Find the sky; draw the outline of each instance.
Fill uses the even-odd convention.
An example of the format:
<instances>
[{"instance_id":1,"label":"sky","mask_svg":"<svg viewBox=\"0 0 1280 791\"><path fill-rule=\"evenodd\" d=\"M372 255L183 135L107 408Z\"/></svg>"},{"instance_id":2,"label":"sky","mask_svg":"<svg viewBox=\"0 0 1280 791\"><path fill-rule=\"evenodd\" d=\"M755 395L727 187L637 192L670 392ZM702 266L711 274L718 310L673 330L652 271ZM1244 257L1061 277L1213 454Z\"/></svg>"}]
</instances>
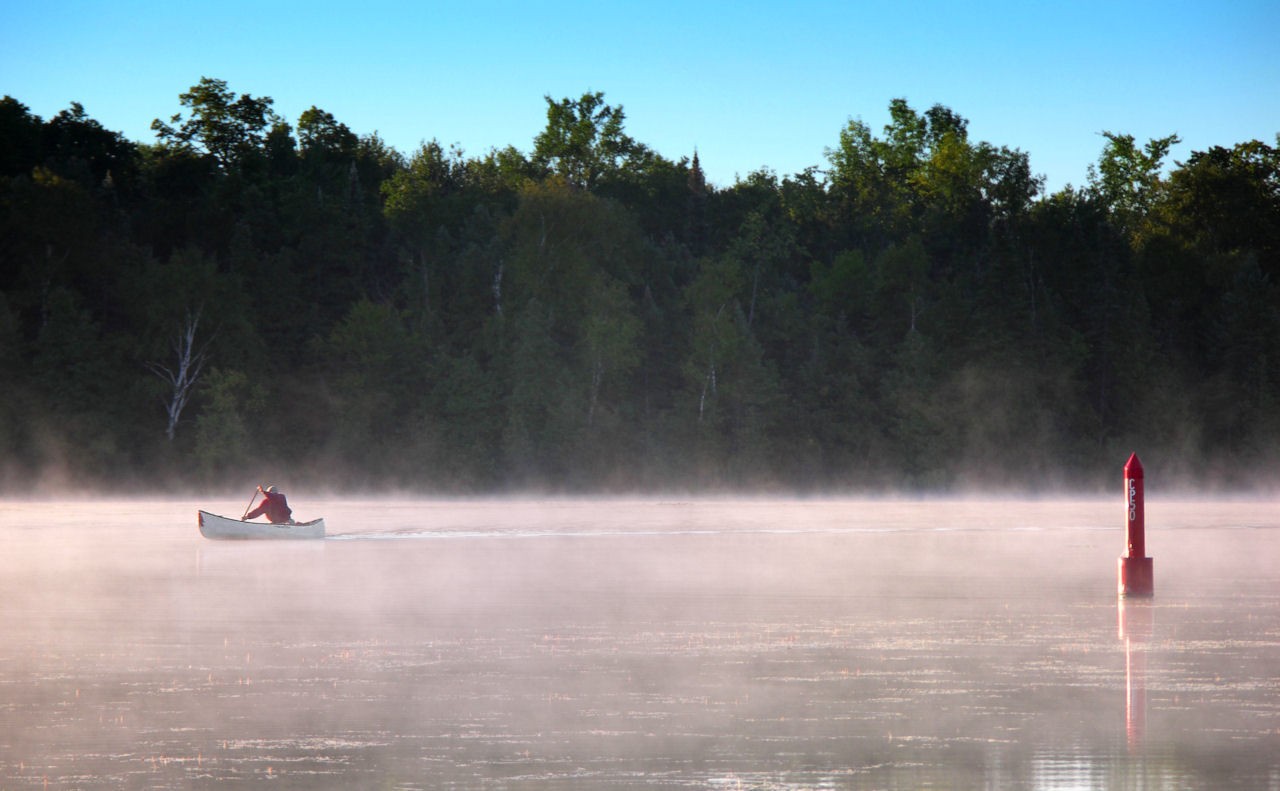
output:
<instances>
[{"instance_id":1,"label":"sky","mask_svg":"<svg viewBox=\"0 0 1280 791\"><path fill-rule=\"evenodd\" d=\"M608 104L624 108L629 135L672 161L697 154L710 182L724 188L764 167L783 177L828 164L826 154L850 120L861 120L880 136L893 98L903 98L919 112L941 103L969 120L970 138L1024 151L1049 192L1085 184L1109 131L1145 140L1177 133L1170 161L1182 161L1192 152L1256 139L1275 146L1280 123L1280 1L1130 2L991 0L984 2L860 2L856 0L576 2L477 0L449 2L223 0L217 3L132 0L101 2L10 0L0 9L0 89L47 120L77 100L100 124L137 142L155 142L150 121L183 111L177 97L204 77L223 79L234 92L273 98L275 111L292 124L312 105L329 112L359 135L374 133L407 156L432 139L475 156L510 145L527 153L546 124L546 101L602 91Z\"/></svg>"}]
</instances>

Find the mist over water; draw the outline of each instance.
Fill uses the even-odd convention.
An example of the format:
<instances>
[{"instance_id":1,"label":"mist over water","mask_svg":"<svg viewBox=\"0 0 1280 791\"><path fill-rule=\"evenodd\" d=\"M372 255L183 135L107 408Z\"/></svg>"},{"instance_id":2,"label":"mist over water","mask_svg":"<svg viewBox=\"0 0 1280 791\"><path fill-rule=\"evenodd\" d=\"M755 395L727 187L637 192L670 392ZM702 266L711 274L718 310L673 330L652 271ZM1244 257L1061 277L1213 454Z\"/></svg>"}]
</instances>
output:
<instances>
[{"instance_id":1,"label":"mist over water","mask_svg":"<svg viewBox=\"0 0 1280 791\"><path fill-rule=\"evenodd\" d=\"M1043 501L761 500L368 501L290 497L298 519L327 518L329 539L297 542L211 542L196 532L196 508L238 516L244 502L0 502L0 788L198 788L235 782L293 788L961 788L1277 787L1280 774L1280 512L1271 501L1149 501L1147 549L1155 559L1155 598L1117 602L1116 560L1123 550L1123 515L1116 499Z\"/></svg>"}]
</instances>

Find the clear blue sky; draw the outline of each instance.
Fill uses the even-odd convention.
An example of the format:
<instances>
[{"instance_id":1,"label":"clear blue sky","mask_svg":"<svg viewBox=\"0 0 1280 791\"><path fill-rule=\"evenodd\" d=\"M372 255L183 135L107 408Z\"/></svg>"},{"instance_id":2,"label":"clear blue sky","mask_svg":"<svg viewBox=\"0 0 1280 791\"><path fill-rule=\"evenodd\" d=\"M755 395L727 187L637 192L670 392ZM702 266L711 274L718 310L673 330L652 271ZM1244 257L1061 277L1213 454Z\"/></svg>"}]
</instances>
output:
<instances>
[{"instance_id":1,"label":"clear blue sky","mask_svg":"<svg viewBox=\"0 0 1280 791\"><path fill-rule=\"evenodd\" d=\"M8 2L0 13L0 93L12 95L46 119L79 100L92 118L135 141L154 142L149 122L181 111L177 96L205 76L224 79L234 92L274 98L276 111L292 124L312 104L328 111L358 134L376 133L407 156L432 138L475 155L510 144L527 153L546 120L543 96L576 98L586 91L604 91L608 103L625 107L629 134L672 160L697 152L710 179L721 187L764 166L783 176L826 163L825 154L849 119L862 119L880 134L891 98L904 97L920 112L940 102L969 119L971 138L1024 150L1051 191L1085 183L1087 169L1101 151L1103 129L1146 139L1177 133L1184 139L1171 158L1182 159L1194 150L1258 139L1274 145L1280 125L1280 1L1194 2L839 2L828 0L777 2L504 2L492 0L457 2L274 2L270 0L65 2Z\"/></svg>"}]
</instances>

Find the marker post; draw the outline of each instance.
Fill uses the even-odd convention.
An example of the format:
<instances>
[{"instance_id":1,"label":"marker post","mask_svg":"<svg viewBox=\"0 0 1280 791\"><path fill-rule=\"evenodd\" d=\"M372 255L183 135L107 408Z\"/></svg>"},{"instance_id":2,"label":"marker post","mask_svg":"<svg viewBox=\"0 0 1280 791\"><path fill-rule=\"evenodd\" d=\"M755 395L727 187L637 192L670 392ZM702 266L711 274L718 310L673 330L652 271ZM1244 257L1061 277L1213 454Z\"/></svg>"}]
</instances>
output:
<instances>
[{"instance_id":1,"label":"marker post","mask_svg":"<svg viewBox=\"0 0 1280 791\"><path fill-rule=\"evenodd\" d=\"M1153 559L1146 556L1145 544L1144 489L1144 470L1137 455L1133 452L1124 466L1124 481L1126 500L1126 548L1124 556L1119 558L1118 573L1118 593L1122 596L1154 596Z\"/></svg>"}]
</instances>

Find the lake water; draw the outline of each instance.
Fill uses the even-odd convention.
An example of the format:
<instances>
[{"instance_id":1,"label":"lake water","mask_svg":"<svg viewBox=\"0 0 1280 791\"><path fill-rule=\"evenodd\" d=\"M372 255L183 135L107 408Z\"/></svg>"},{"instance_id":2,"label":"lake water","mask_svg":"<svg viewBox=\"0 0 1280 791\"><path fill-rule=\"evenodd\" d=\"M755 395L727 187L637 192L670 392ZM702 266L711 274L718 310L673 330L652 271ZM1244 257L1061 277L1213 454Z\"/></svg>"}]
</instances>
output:
<instances>
[{"instance_id":1,"label":"lake water","mask_svg":"<svg viewBox=\"0 0 1280 791\"><path fill-rule=\"evenodd\" d=\"M291 497L298 519L326 516L331 538L308 542L211 542L196 532L196 508L239 515L245 502L0 502L0 789L202 788L232 784L307 789L551 789L1280 788L1280 502L1148 502L1147 550L1155 559L1155 598L1118 601L1115 566L1123 548L1123 501L832 501L322 501Z\"/></svg>"}]
</instances>

